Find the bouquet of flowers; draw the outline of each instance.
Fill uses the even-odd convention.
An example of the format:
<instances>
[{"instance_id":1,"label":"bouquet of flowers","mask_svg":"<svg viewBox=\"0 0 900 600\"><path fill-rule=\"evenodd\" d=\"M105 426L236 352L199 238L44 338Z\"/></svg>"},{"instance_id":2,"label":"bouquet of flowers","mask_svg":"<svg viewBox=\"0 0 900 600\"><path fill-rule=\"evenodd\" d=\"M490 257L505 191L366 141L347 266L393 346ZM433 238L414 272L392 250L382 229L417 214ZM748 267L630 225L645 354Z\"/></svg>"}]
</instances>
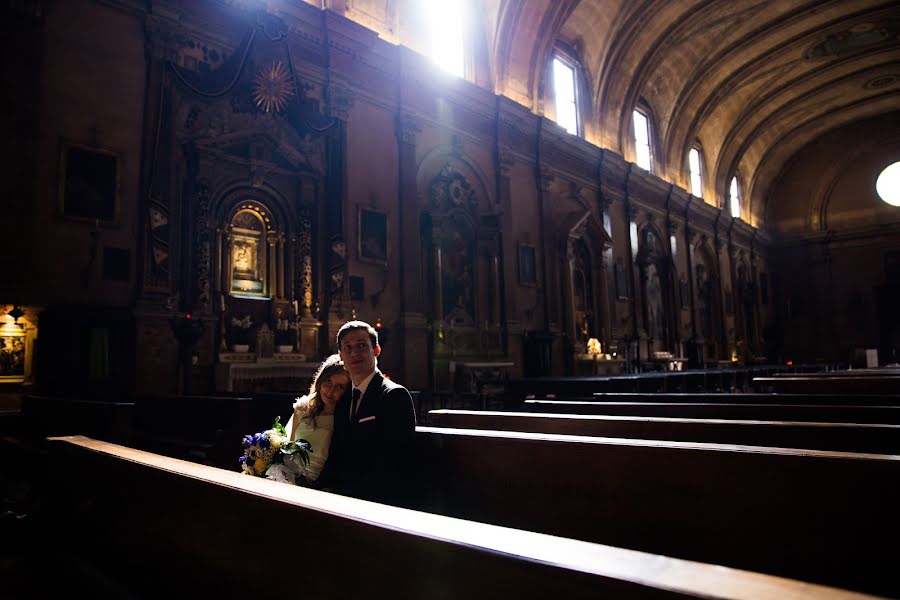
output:
<instances>
[{"instance_id":1,"label":"bouquet of flowers","mask_svg":"<svg viewBox=\"0 0 900 600\"><path fill-rule=\"evenodd\" d=\"M276 322L275 334L276 344L283 345L292 345L296 339L296 332L298 328L298 322L284 318L279 318Z\"/></svg>"},{"instance_id":2,"label":"bouquet of flowers","mask_svg":"<svg viewBox=\"0 0 900 600\"><path fill-rule=\"evenodd\" d=\"M271 429L243 437L244 454L239 459L243 473L261 477L269 475L270 468L279 465L290 465L289 472L299 471L309 463L309 454L312 450L310 443L305 440L291 441L284 427L280 422L280 417L277 417ZM280 476L269 478L284 479Z\"/></svg>"},{"instance_id":3,"label":"bouquet of flowers","mask_svg":"<svg viewBox=\"0 0 900 600\"><path fill-rule=\"evenodd\" d=\"M249 314L240 319L232 316L231 323L231 328L230 335L232 344L247 344L249 341L249 330L253 323Z\"/></svg>"}]
</instances>

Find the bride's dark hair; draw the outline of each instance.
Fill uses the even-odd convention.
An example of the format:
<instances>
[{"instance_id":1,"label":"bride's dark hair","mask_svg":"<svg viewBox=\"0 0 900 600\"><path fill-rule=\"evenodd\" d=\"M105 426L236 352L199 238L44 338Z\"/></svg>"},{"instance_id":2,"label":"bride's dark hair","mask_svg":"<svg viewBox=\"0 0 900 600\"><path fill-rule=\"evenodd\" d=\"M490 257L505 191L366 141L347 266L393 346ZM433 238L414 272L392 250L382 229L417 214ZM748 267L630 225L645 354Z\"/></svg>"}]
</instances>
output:
<instances>
[{"instance_id":1,"label":"bride's dark hair","mask_svg":"<svg viewBox=\"0 0 900 600\"><path fill-rule=\"evenodd\" d=\"M309 390L305 418L311 420L315 423L315 418L324 410L324 405L320 398L320 394L321 384L334 374L345 372L344 365L338 354L333 354L324 360L316 372Z\"/></svg>"}]
</instances>

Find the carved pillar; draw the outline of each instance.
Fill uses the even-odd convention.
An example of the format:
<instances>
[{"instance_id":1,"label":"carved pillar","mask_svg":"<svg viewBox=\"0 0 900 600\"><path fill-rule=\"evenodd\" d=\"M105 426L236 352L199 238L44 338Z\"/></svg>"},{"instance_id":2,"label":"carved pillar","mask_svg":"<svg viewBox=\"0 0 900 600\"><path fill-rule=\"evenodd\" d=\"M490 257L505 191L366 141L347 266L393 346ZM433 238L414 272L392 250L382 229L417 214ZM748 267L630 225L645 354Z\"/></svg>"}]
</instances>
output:
<instances>
[{"instance_id":1,"label":"carved pillar","mask_svg":"<svg viewBox=\"0 0 900 600\"><path fill-rule=\"evenodd\" d=\"M422 291L424 287L419 256L421 248L419 211L417 197L417 182L416 136L421 130L420 124L409 115L399 112L395 120L395 129L398 145L398 171L399 193L398 202L399 224L399 274L401 315L400 313L401 348L412 349L429 347ZM427 352L407 351L403 353L401 376L406 384L412 387L424 388L428 383Z\"/></svg>"},{"instance_id":2,"label":"carved pillar","mask_svg":"<svg viewBox=\"0 0 900 600\"><path fill-rule=\"evenodd\" d=\"M222 281L222 267L224 259L223 246L223 231L221 227L216 227L215 232L215 253L214 262L215 266L213 284L213 292L223 292Z\"/></svg>"},{"instance_id":3,"label":"carved pillar","mask_svg":"<svg viewBox=\"0 0 900 600\"><path fill-rule=\"evenodd\" d=\"M277 254L276 249L277 237L277 233L273 232L268 232L266 236L267 249L266 272L266 277L267 289L269 296L273 299L277 297Z\"/></svg>"},{"instance_id":4,"label":"carved pillar","mask_svg":"<svg viewBox=\"0 0 900 600\"><path fill-rule=\"evenodd\" d=\"M498 148L497 155L497 197L501 212L501 227L499 245L501 259L498 265L500 312L499 321L505 330L503 337L503 346L509 356L521 357L521 328L518 317L517 294L517 268L518 254L517 241L513 236L513 210L511 196L510 173L514 160L509 151ZM517 370L521 370L520 360L515 360Z\"/></svg>"},{"instance_id":5,"label":"carved pillar","mask_svg":"<svg viewBox=\"0 0 900 600\"><path fill-rule=\"evenodd\" d=\"M226 295L231 293L231 280L234 266L233 259L234 240L231 226L229 224L226 228L225 246L226 258L225 264L226 268L223 274L223 291Z\"/></svg>"},{"instance_id":6,"label":"carved pillar","mask_svg":"<svg viewBox=\"0 0 900 600\"><path fill-rule=\"evenodd\" d=\"M345 226L343 216L347 203L345 182L347 175L346 171L347 123L353 103L347 89L330 81L325 90L327 114L335 120L328 133L325 190L325 201L319 205L324 207L325 239L327 240L326 259L328 274L323 282L325 286L323 306L319 318L328 325L322 329L322 337L320 341L322 347L333 347L334 337L344 318L344 301L346 297L347 273Z\"/></svg>"},{"instance_id":7,"label":"carved pillar","mask_svg":"<svg viewBox=\"0 0 900 600\"><path fill-rule=\"evenodd\" d=\"M280 231L275 240L275 264L276 268L275 277L275 281L276 281L274 298L280 299L284 299L284 286L283 282L284 268L284 236Z\"/></svg>"},{"instance_id":8,"label":"carved pillar","mask_svg":"<svg viewBox=\"0 0 900 600\"><path fill-rule=\"evenodd\" d=\"M719 325L718 329L719 333L719 347L718 359L730 357L730 351L728 346L727 331L727 321L725 307L723 272L721 266L721 255L724 245L720 237L718 229L716 229L714 243L717 290L715 292L718 298L717 307L718 308L716 317Z\"/></svg>"},{"instance_id":9,"label":"carved pillar","mask_svg":"<svg viewBox=\"0 0 900 600\"><path fill-rule=\"evenodd\" d=\"M297 271L297 279L299 287L300 331L300 352L308 357L316 357L320 355L319 335L321 324L313 313L313 273L311 252L312 246L312 220L311 211L308 206L302 206L299 212L299 231L295 248L295 267ZM330 343L326 343L322 346L323 350L330 347Z\"/></svg>"},{"instance_id":10,"label":"carved pillar","mask_svg":"<svg viewBox=\"0 0 900 600\"><path fill-rule=\"evenodd\" d=\"M635 278L635 249L637 242L637 231L636 218L637 212L631 201L629 187L630 177L634 167L634 163L629 163L624 180L623 190L624 194L625 234L627 241L627 260L628 278L630 287L631 323L630 342L628 346L628 358L631 362L631 369L637 371L640 367L640 355L637 344L639 343L638 314L637 298L638 294Z\"/></svg>"},{"instance_id":11,"label":"carved pillar","mask_svg":"<svg viewBox=\"0 0 900 600\"><path fill-rule=\"evenodd\" d=\"M297 235L290 235L286 241L284 256L287 264L285 265L286 281L285 280L286 292L285 297L293 303L297 298L296 280L295 276L296 270L296 261ZM300 315L299 310L295 310L295 316L299 318Z\"/></svg>"},{"instance_id":12,"label":"carved pillar","mask_svg":"<svg viewBox=\"0 0 900 600\"><path fill-rule=\"evenodd\" d=\"M539 225L540 237L540 272L544 311L544 326L546 331L550 330L555 314L551 314L551 300L547 264L547 249L548 245L546 227L545 205L553 184L554 176L547 170L539 170L537 174L537 187L539 203L539 215L540 221Z\"/></svg>"},{"instance_id":13,"label":"carved pillar","mask_svg":"<svg viewBox=\"0 0 900 600\"><path fill-rule=\"evenodd\" d=\"M436 231L433 235L433 257L434 279L434 318L435 322L439 322L443 321L444 317L442 299L443 299L442 280L442 256L440 240L440 234Z\"/></svg>"},{"instance_id":14,"label":"carved pillar","mask_svg":"<svg viewBox=\"0 0 900 600\"><path fill-rule=\"evenodd\" d=\"M496 249L489 254L490 266L491 288L491 310L490 317L493 324L499 324L501 320L501 306L499 264L499 258Z\"/></svg>"}]
</instances>

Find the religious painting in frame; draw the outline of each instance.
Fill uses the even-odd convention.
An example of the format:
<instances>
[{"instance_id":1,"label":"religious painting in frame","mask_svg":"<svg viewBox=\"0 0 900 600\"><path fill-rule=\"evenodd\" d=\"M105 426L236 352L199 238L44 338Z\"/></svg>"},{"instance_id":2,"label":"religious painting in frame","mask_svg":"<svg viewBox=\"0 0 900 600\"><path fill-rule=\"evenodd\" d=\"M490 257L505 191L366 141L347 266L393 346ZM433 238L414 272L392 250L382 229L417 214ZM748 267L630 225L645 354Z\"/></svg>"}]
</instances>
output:
<instances>
[{"instance_id":1,"label":"religious painting in frame","mask_svg":"<svg viewBox=\"0 0 900 600\"><path fill-rule=\"evenodd\" d=\"M388 251L387 214L370 208L359 207L358 214L358 256L361 261L384 265L387 265Z\"/></svg>"},{"instance_id":2,"label":"religious painting in frame","mask_svg":"<svg viewBox=\"0 0 900 600\"><path fill-rule=\"evenodd\" d=\"M25 377L26 337L24 332L8 331L0 331L0 382L19 382L24 381Z\"/></svg>"},{"instance_id":3,"label":"religious painting in frame","mask_svg":"<svg viewBox=\"0 0 900 600\"><path fill-rule=\"evenodd\" d=\"M520 285L529 286L536 286L537 282L536 277L536 257L535 246L528 244L520 243L518 249L518 276Z\"/></svg>"},{"instance_id":4,"label":"religious painting in frame","mask_svg":"<svg viewBox=\"0 0 900 600\"><path fill-rule=\"evenodd\" d=\"M68 218L111 223L116 221L118 211L121 182L121 158L119 154L110 150L62 141L61 146L59 181L59 209L61 216Z\"/></svg>"}]
</instances>

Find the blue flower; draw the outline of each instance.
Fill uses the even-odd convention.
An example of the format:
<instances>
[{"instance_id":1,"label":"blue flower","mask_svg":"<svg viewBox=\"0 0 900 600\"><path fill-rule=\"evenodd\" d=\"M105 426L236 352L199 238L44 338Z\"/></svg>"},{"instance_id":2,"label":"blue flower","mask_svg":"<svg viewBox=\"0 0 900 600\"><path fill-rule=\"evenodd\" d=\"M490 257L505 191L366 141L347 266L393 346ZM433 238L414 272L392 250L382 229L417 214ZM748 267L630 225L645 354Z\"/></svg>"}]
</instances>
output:
<instances>
[{"instance_id":1,"label":"blue flower","mask_svg":"<svg viewBox=\"0 0 900 600\"><path fill-rule=\"evenodd\" d=\"M246 448L253 444L253 439L251 436L247 435L243 437L243 447Z\"/></svg>"},{"instance_id":2,"label":"blue flower","mask_svg":"<svg viewBox=\"0 0 900 600\"><path fill-rule=\"evenodd\" d=\"M247 459L246 458L245 456L242 456L238 459L241 464L245 463Z\"/></svg>"},{"instance_id":3,"label":"blue flower","mask_svg":"<svg viewBox=\"0 0 900 600\"><path fill-rule=\"evenodd\" d=\"M268 438L262 437L259 442L260 447L264 448L268 448L270 446L270 442Z\"/></svg>"}]
</instances>

